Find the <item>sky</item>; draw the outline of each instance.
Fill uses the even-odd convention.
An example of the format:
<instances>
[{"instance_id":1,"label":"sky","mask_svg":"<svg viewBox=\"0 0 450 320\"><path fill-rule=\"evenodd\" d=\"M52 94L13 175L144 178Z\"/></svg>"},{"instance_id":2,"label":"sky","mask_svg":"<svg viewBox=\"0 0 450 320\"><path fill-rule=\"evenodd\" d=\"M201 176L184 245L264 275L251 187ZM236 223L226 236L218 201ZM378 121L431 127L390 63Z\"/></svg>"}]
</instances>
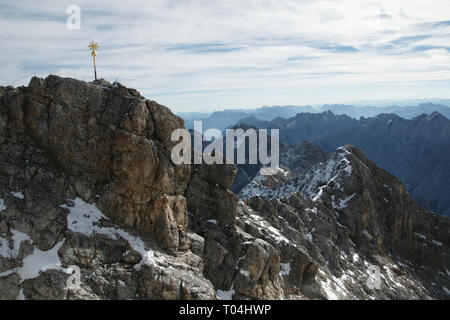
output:
<instances>
[{"instance_id":1,"label":"sky","mask_svg":"<svg viewBox=\"0 0 450 320\"><path fill-rule=\"evenodd\" d=\"M112 82L116 80L141 92L146 98L155 100L177 112L199 111L206 112L228 108L254 108L265 105L303 105L365 100L450 98L450 0L397 0L383 1L345 0L324 1L320 0L205 0L51 1L12 1L0 0L0 58L1 64L0 85L27 84L32 75L44 77L50 73L92 81L92 58L87 46L92 39L98 42L97 69L98 75ZM80 7L80 29L67 28L67 21L71 13L66 10L71 4Z\"/></svg>"}]
</instances>

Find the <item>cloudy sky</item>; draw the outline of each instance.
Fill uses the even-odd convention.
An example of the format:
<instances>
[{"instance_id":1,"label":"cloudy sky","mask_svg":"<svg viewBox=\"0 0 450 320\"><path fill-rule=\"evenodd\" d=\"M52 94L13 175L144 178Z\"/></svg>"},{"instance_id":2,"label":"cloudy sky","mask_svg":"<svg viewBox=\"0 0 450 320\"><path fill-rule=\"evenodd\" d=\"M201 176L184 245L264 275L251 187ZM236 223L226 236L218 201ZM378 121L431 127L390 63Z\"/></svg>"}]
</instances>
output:
<instances>
[{"instance_id":1,"label":"cloudy sky","mask_svg":"<svg viewBox=\"0 0 450 320\"><path fill-rule=\"evenodd\" d=\"M1 85L25 82L34 74L42 76L51 72L91 80L92 76L92 61L87 45L93 39L100 44L97 63L99 76L136 88L144 95L170 107L175 111L208 111L226 108L252 108L264 105L313 104L363 100L425 98L450 98L450 0L407 0L373 1L351 0L320 1L306 0L230 0L62 1L12 1L0 0ZM69 16L66 11L69 5L78 5L81 10L81 29L68 29L66 21Z\"/></svg>"}]
</instances>

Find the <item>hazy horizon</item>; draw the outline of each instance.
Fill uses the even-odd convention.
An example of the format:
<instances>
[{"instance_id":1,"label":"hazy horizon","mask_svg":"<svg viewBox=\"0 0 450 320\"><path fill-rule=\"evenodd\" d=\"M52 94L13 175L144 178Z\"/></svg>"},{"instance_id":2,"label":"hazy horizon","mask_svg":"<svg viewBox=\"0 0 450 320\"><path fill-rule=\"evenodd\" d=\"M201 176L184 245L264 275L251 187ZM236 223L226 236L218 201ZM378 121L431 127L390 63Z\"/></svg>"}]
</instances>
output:
<instances>
[{"instance_id":1,"label":"hazy horizon","mask_svg":"<svg viewBox=\"0 0 450 320\"><path fill-rule=\"evenodd\" d=\"M391 100L392 99L369 100L335 102L315 104L297 104L275 105L263 105L255 107L240 107L230 108L224 107L210 108L210 110L192 110L173 111L178 114L189 113L198 113L207 114L219 111L250 111L262 108L291 107L306 107L310 106L316 109L319 109L326 105L343 105L361 108L369 107L384 108L396 106L403 107L416 107L421 104L425 104L429 103L446 106L450 108L450 98L439 98L421 99L417 99Z\"/></svg>"}]
</instances>

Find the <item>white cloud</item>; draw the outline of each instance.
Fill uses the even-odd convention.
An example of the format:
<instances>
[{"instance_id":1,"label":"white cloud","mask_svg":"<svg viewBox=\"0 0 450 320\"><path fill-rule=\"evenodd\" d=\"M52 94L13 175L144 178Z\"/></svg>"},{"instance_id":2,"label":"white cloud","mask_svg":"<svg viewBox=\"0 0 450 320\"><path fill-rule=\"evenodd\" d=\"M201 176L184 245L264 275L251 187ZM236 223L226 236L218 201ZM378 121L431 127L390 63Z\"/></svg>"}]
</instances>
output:
<instances>
[{"instance_id":1,"label":"white cloud","mask_svg":"<svg viewBox=\"0 0 450 320\"><path fill-rule=\"evenodd\" d=\"M15 79L52 71L68 75L79 74L92 75L91 60L87 46L89 41L96 40L100 45L98 56L98 74L110 80L117 78L126 85L134 87L150 98L158 100L176 110L198 109L216 107L255 107L262 104L299 104L321 102L338 102L332 99L354 100L359 96L364 99L386 98L387 93L392 98L401 98L392 88L400 88L403 96L411 98L418 92L433 95L446 95L440 86L432 86L432 81L450 81L450 1L359 1L355 0L325 1L300 1L294 0L252 1L160 0L142 1L78 1L81 11L81 30L66 29L66 9L70 1L26 1L0 4L0 40L3 44L0 58L3 63L0 83L6 84ZM364 91L360 87L372 85L381 88L376 92ZM342 88L348 96L336 91L329 88ZM408 96L408 87L415 88Z\"/></svg>"}]
</instances>

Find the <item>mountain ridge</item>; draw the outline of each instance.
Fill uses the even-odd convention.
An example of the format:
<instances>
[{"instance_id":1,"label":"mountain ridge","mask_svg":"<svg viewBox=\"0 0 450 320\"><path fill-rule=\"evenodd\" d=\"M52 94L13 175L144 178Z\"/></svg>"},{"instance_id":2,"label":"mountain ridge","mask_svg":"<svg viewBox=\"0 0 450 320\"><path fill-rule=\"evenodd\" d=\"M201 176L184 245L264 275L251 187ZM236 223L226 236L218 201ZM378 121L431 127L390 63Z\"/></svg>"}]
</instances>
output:
<instances>
[{"instance_id":1,"label":"mountain ridge","mask_svg":"<svg viewBox=\"0 0 450 320\"><path fill-rule=\"evenodd\" d=\"M205 128L216 128L222 131L227 127L240 123L247 117L254 117L259 120L264 121L271 121L278 117L285 118L289 118L294 116L299 113L321 113L329 110L337 115L347 115L358 120L362 117L373 117L379 114L386 113L391 113L396 114L405 119L411 119L419 115L424 114L428 115L435 111L439 112L450 119L450 106L436 103L426 103L422 102L414 106L400 106L394 105L381 107L365 106L357 106L346 104L326 104L314 107L309 105L303 106L296 106L292 105L284 106L266 106L254 109L228 109L207 113L195 112L191 113L187 112L182 112L178 113L186 122L186 127L189 129L193 128L193 120L203 121Z\"/></svg>"},{"instance_id":2,"label":"mountain ridge","mask_svg":"<svg viewBox=\"0 0 450 320\"><path fill-rule=\"evenodd\" d=\"M320 179L316 189L322 191L322 197L315 199L296 193L284 198L271 199L259 196L241 200L230 190L238 170L235 165L200 164L175 166L170 159L170 152L177 141L171 141L172 130L184 128L183 120L172 113L168 108L141 96L137 90L104 81L90 83L49 75L46 79L33 78L27 88L0 87L0 299L7 299L271 299L448 299L449 220L418 207L397 179L368 160L356 147L344 146L336 154L348 160L352 174L339 176L344 191L336 188L335 167ZM315 170L314 161L330 162L333 156L310 157L300 150L318 150L307 142L304 148L294 149L291 164L301 172ZM378 267L380 271L380 288L368 285L370 267ZM355 193L345 209L340 200L349 198L347 193ZM79 282L71 282L74 270L78 270ZM267 185L275 187L286 180L273 180ZM390 195L391 204L386 204L382 197ZM383 186L382 182L390 184L391 192Z\"/></svg>"},{"instance_id":3,"label":"mountain ridge","mask_svg":"<svg viewBox=\"0 0 450 320\"><path fill-rule=\"evenodd\" d=\"M427 115L423 114L409 120L405 119L393 114L381 114L371 118L361 118L357 120L345 115L335 115L330 111L317 114L298 114L294 117L286 119L279 119L269 122L257 121L253 124L251 119L247 119L246 124L257 128L272 129L276 128L280 129L280 141L293 145L305 139L310 140L328 152L344 144L352 144L364 150L376 163L397 176L402 180L415 198L428 202L423 204L431 209L447 215L450 214L450 196L446 190L448 190L448 177L450 158L448 147L450 143L450 120L437 112Z\"/></svg>"}]
</instances>

